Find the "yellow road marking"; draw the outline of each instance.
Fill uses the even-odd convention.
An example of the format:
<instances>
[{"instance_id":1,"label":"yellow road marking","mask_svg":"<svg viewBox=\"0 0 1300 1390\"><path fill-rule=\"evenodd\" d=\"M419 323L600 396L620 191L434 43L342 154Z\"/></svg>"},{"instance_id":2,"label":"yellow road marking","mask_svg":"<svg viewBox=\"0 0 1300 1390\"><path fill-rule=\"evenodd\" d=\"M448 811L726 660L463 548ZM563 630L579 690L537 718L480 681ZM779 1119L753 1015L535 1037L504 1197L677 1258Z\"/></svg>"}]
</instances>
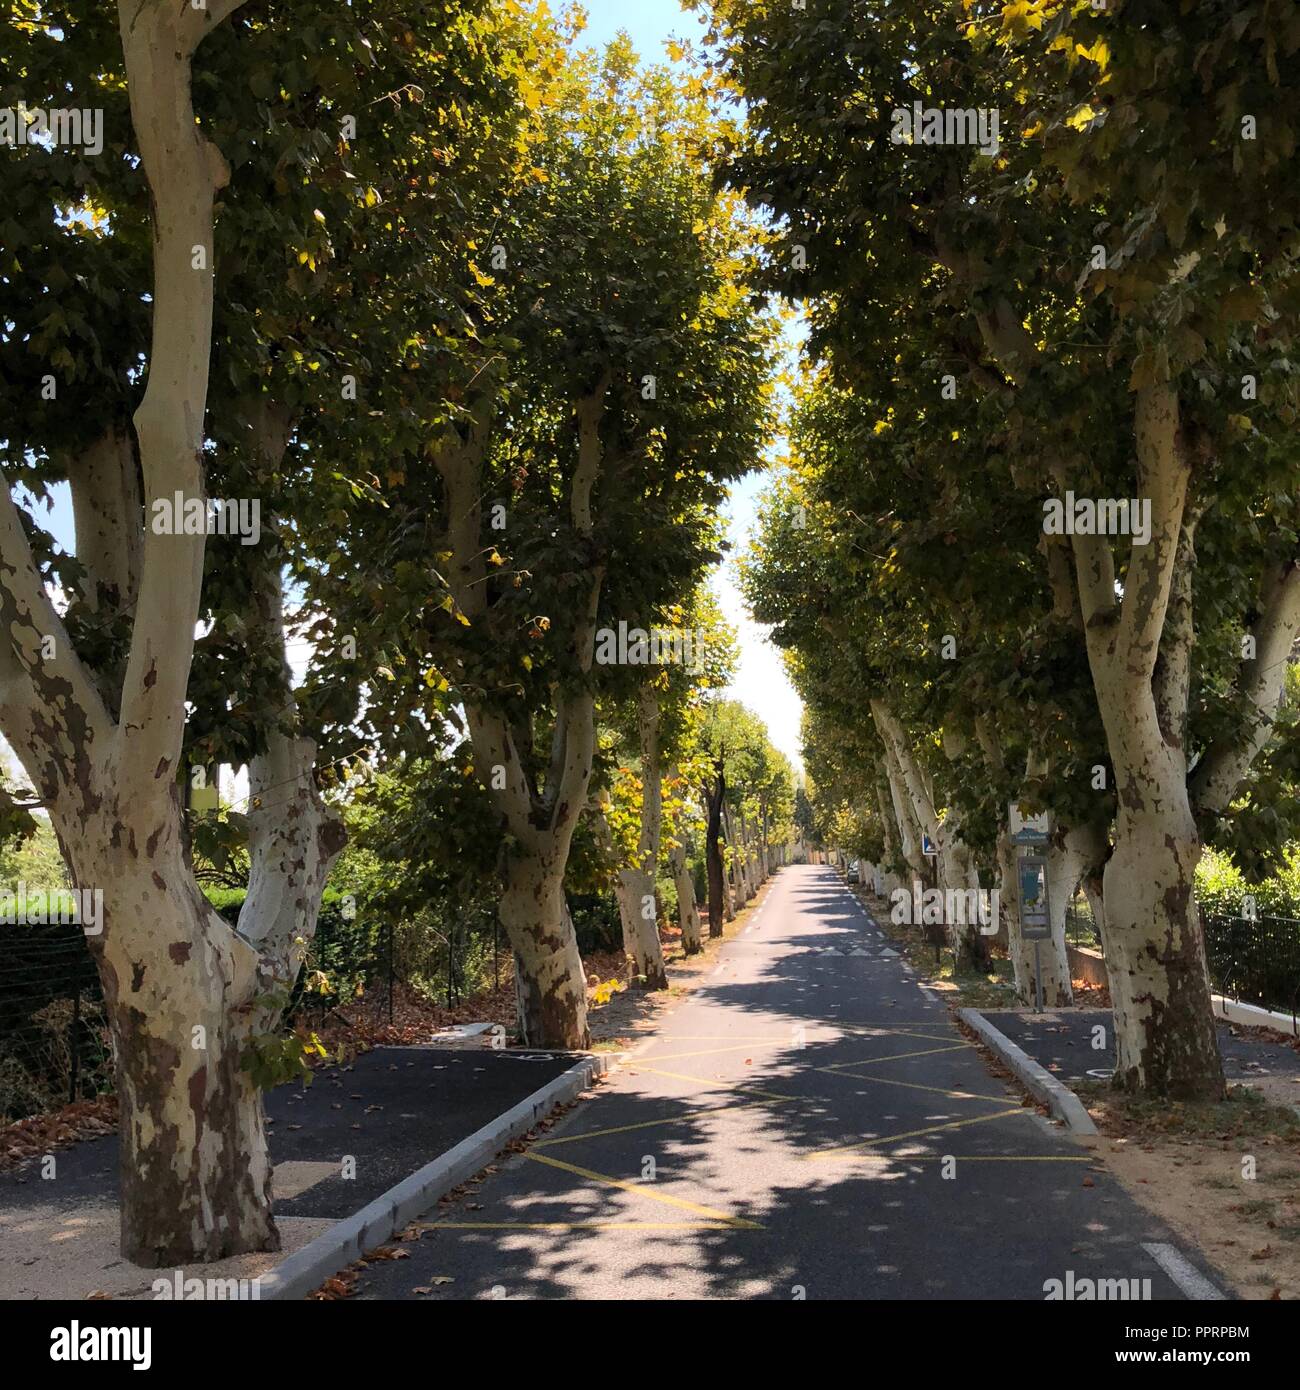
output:
<instances>
[{"instance_id":1,"label":"yellow road marking","mask_svg":"<svg viewBox=\"0 0 1300 1390\"><path fill-rule=\"evenodd\" d=\"M637 1122L631 1124L536 1141L532 1147L547 1147L653 1127L670 1125L698 1117L705 1117L738 1109L759 1107L796 1098L773 1097L766 1099L713 1106L700 1106L673 1117Z\"/></svg>"},{"instance_id":2,"label":"yellow road marking","mask_svg":"<svg viewBox=\"0 0 1300 1390\"><path fill-rule=\"evenodd\" d=\"M485 1222L444 1222L428 1223L426 1229L433 1231L441 1229L530 1230L625 1229L673 1230L678 1229L716 1229L735 1228L736 1222L729 1220L702 1220L670 1222L620 1221L609 1220L537 1222L519 1221Z\"/></svg>"},{"instance_id":3,"label":"yellow road marking","mask_svg":"<svg viewBox=\"0 0 1300 1390\"><path fill-rule=\"evenodd\" d=\"M523 1155L528 1159L539 1162L593 1181L616 1187L733 1227L748 1229L762 1229L758 1224L742 1218L734 1217L714 1209L657 1191L643 1185L619 1179L584 1168L529 1150Z\"/></svg>"},{"instance_id":4,"label":"yellow road marking","mask_svg":"<svg viewBox=\"0 0 1300 1390\"><path fill-rule=\"evenodd\" d=\"M1023 1113L1021 1107L992 1113L934 1125L895 1135L882 1136L876 1139L864 1140L848 1145L837 1146L802 1156L806 1160L817 1161L844 1156L853 1156L859 1151L879 1145L943 1131L1004 1117Z\"/></svg>"},{"instance_id":5,"label":"yellow road marking","mask_svg":"<svg viewBox=\"0 0 1300 1390\"><path fill-rule=\"evenodd\" d=\"M667 1041L675 1042L690 1041L759 1041L776 1043L789 1038L777 1038L770 1035L746 1035L729 1033L724 1035L677 1035Z\"/></svg>"},{"instance_id":6,"label":"yellow road marking","mask_svg":"<svg viewBox=\"0 0 1300 1390\"><path fill-rule=\"evenodd\" d=\"M824 1028L832 1031L837 1036L818 1040L823 1041L837 1041L839 1035L863 1032L912 1034L918 1028L942 1027L942 1023L884 1024L850 1024L822 1022L793 1024L790 1028L801 1027L808 1031L813 1028ZM788 1034L780 1036L729 1033L718 1035L676 1035L664 1041L672 1042L715 1041L728 1042L749 1040L754 1041L780 1042L788 1039ZM931 1041L961 1041L960 1035L950 1032L940 1037L930 1037ZM914 1034L926 1038L927 1034Z\"/></svg>"},{"instance_id":7,"label":"yellow road marking","mask_svg":"<svg viewBox=\"0 0 1300 1390\"><path fill-rule=\"evenodd\" d=\"M1087 1155L969 1155L907 1154L860 1154L859 1159L884 1163L895 1162L941 1162L950 1157L959 1162L1065 1162L1090 1163L1094 1161L1092 1157Z\"/></svg>"},{"instance_id":8,"label":"yellow road marking","mask_svg":"<svg viewBox=\"0 0 1300 1390\"><path fill-rule=\"evenodd\" d=\"M829 1065L819 1070L839 1071L861 1066L873 1065L912 1058L965 1049L966 1044L949 1044L944 1046L908 1052L891 1056L865 1059L857 1061Z\"/></svg>"},{"instance_id":9,"label":"yellow road marking","mask_svg":"<svg viewBox=\"0 0 1300 1390\"><path fill-rule=\"evenodd\" d=\"M840 1078L912 1089L957 1099L975 1099L1002 1103L1006 1103L1006 1095L992 1095L932 1086L872 1075L864 1075L826 1068L816 1068L815 1070L836 1076Z\"/></svg>"},{"instance_id":10,"label":"yellow road marking","mask_svg":"<svg viewBox=\"0 0 1300 1390\"><path fill-rule=\"evenodd\" d=\"M932 1025L918 1024L899 1027L885 1027L881 1025L840 1025L844 1032L877 1036L883 1033L916 1038L934 1042L947 1042L966 1047L973 1047L971 1043L962 1039L960 1035L952 1032L938 1034L916 1031L924 1027L942 1027L937 1023Z\"/></svg>"},{"instance_id":11,"label":"yellow road marking","mask_svg":"<svg viewBox=\"0 0 1300 1390\"><path fill-rule=\"evenodd\" d=\"M735 1045L683 1053L673 1053L656 1055L650 1054L637 1054L638 1058L644 1057L648 1061L655 1062L669 1060L675 1060L699 1056L705 1056L750 1049L755 1045L752 1041L746 1041ZM787 1045L795 1047L788 1039L779 1041L773 1040L766 1045L776 1046ZM638 1060L632 1059L625 1065L634 1070L639 1064Z\"/></svg>"},{"instance_id":12,"label":"yellow road marking","mask_svg":"<svg viewBox=\"0 0 1300 1390\"><path fill-rule=\"evenodd\" d=\"M802 1100L810 1098L781 1095L764 1091L752 1086L742 1079L736 1082L728 1082L703 1078L648 1066L640 1066L639 1070L650 1074L691 1081L705 1089L739 1090L743 1087L758 1096L777 1101L789 1101Z\"/></svg>"}]
</instances>

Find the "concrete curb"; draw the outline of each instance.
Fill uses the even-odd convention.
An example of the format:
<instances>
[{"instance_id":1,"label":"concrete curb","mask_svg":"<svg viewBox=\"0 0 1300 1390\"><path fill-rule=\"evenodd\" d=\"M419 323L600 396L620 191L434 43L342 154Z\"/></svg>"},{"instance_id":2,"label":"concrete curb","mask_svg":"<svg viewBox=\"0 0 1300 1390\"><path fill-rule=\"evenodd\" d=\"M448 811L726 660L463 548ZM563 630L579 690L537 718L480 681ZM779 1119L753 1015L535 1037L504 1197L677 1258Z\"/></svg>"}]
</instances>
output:
<instances>
[{"instance_id":1,"label":"concrete curb","mask_svg":"<svg viewBox=\"0 0 1300 1390\"><path fill-rule=\"evenodd\" d=\"M1232 1000L1220 995L1212 994L1212 1007L1217 1018L1247 1026L1268 1028L1292 1036L1300 1036L1300 1026L1292 1015L1269 1010L1256 1006Z\"/></svg>"},{"instance_id":2,"label":"concrete curb","mask_svg":"<svg viewBox=\"0 0 1300 1390\"><path fill-rule=\"evenodd\" d=\"M963 1007L957 1014L1015 1074L1031 1093L1047 1104L1052 1114L1076 1134L1093 1135L1099 1132L1078 1097L989 1022L978 1010Z\"/></svg>"},{"instance_id":3,"label":"concrete curb","mask_svg":"<svg viewBox=\"0 0 1300 1390\"><path fill-rule=\"evenodd\" d=\"M487 1039L498 1026L490 1022L481 1022L454 1026L433 1036L429 1045L434 1046L460 1046L487 1045Z\"/></svg>"},{"instance_id":4,"label":"concrete curb","mask_svg":"<svg viewBox=\"0 0 1300 1390\"><path fill-rule=\"evenodd\" d=\"M610 1059L604 1055L584 1055L574 1066L452 1148L413 1173L350 1217L344 1218L260 1278L260 1299L287 1300L302 1299L330 1276L389 1239L446 1193L483 1169L510 1141L527 1132L558 1106L571 1101L590 1085L592 1078L609 1071Z\"/></svg>"}]
</instances>

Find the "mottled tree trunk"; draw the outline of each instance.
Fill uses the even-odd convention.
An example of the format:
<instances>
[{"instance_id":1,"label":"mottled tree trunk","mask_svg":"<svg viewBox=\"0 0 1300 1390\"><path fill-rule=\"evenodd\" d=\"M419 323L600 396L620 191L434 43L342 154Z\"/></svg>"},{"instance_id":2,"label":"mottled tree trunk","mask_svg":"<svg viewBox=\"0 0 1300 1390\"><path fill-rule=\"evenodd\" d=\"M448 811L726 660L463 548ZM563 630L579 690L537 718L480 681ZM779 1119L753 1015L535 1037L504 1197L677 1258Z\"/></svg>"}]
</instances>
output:
<instances>
[{"instance_id":1,"label":"mottled tree trunk","mask_svg":"<svg viewBox=\"0 0 1300 1390\"><path fill-rule=\"evenodd\" d=\"M700 917L695 900L694 890L684 847L679 844L671 850L669 860L677 894L679 923L681 928L684 953L688 956L701 952L702 948Z\"/></svg>"},{"instance_id":2,"label":"mottled tree trunk","mask_svg":"<svg viewBox=\"0 0 1300 1390\"><path fill-rule=\"evenodd\" d=\"M729 920L743 907L748 899L749 894L744 872L744 847L736 833L734 819L728 807L724 803L723 813L725 833L730 850L729 901Z\"/></svg>"},{"instance_id":3,"label":"mottled tree trunk","mask_svg":"<svg viewBox=\"0 0 1300 1390\"><path fill-rule=\"evenodd\" d=\"M1144 767L1117 772L1121 793L1113 853L1103 875L1106 911L1105 956L1112 997L1117 1050L1116 1085L1132 1091L1149 1091L1176 1099L1221 1100L1225 1090L1194 883L1200 847L1181 770L1170 765L1167 749L1157 749Z\"/></svg>"},{"instance_id":4,"label":"mottled tree trunk","mask_svg":"<svg viewBox=\"0 0 1300 1390\"><path fill-rule=\"evenodd\" d=\"M967 913L965 921L948 922L949 941L955 957L955 970L969 972L986 973L992 967L989 947L990 937L983 934L977 915ZM941 888L951 888L968 892L979 890L978 875L973 856L962 838L956 825L943 827L944 836L941 846Z\"/></svg>"},{"instance_id":5,"label":"mottled tree trunk","mask_svg":"<svg viewBox=\"0 0 1300 1390\"><path fill-rule=\"evenodd\" d=\"M1113 559L1105 536L1072 537L1090 664L1113 767L1118 806L1114 850L1103 875L1106 912L1105 952L1113 1002L1117 1052L1116 1086L1169 1098L1215 1100L1226 1094L1193 881L1200 846L1188 792L1184 734L1192 633L1190 572L1193 519L1185 515L1191 456L1181 433L1177 392L1170 383L1157 382L1137 391L1135 415L1139 494L1151 497L1150 543L1132 546L1121 603L1117 601Z\"/></svg>"},{"instance_id":6,"label":"mottled tree trunk","mask_svg":"<svg viewBox=\"0 0 1300 1390\"><path fill-rule=\"evenodd\" d=\"M628 961L631 983L637 988L656 990L668 988L662 948L658 931L655 880L641 868L621 870L615 890L622 925L624 950Z\"/></svg>"},{"instance_id":7,"label":"mottled tree trunk","mask_svg":"<svg viewBox=\"0 0 1300 1390\"><path fill-rule=\"evenodd\" d=\"M655 690L648 680L642 682L638 695L638 733L641 769L641 798L639 840L636 863L620 872L617 892L626 954L630 963L632 983L646 990L667 989L667 978L657 921L656 878L662 822L662 788L659 745L659 706Z\"/></svg>"},{"instance_id":8,"label":"mottled tree trunk","mask_svg":"<svg viewBox=\"0 0 1300 1390\"><path fill-rule=\"evenodd\" d=\"M273 1000L290 985L283 962L262 954L214 913L195 883L185 856L179 798L170 779L146 802L134 798L128 807L110 792L88 820L57 814L56 826L77 886L104 891L102 929L87 938L98 967L113 1038L120 1121L119 1204L122 1254L135 1263L153 1268L279 1247L271 1210L270 1171L260 1093L242 1064L250 1039L275 1027L280 1012Z\"/></svg>"},{"instance_id":9,"label":"mottled tree trunk","mask_svg":"<svg viewBox=\"0 0 1300 1390\"><path fill-rule=\"evenodd\" d=\"M497 910L516 954L519 971L519 1007L524 1040L532 1046L562 1049L586 1049L589 1045L585 975L563 889L564 856L550 856L521 845L513 847L507 856L504 890Z\"/></svg>"},{"instance_id":10,"label":"mottled tree trunk","mask_svg":"<svg viewBox=\"0 0 1300 1390\"><path fill-rule=\"evenodd\" d=\"M725 796L725 776L720 765L715 771L714 782L706 791L706 837L705 854L709 896L708 908L710 937L715 938L723 935L724 916L728 911L722 844L722 803Z\"/></svg>"}]
</instances>

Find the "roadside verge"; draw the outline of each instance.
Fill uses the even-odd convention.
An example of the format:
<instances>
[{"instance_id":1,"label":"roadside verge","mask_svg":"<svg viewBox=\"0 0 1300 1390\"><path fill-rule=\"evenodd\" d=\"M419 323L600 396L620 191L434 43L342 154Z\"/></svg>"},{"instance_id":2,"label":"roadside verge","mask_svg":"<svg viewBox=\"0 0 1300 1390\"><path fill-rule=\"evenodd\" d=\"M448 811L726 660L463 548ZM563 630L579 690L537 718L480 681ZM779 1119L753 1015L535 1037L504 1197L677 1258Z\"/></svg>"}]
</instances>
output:
<instances>
[{"instance_id":1,"label":"roadside verge","mask_svg":"<svg viewBox=\"0 0 1300 1390\"><path fill-rule=\"evenodd\" d=\"M423 1166L351 1216L339 1221L261 1278L262 1299L290 1300L303 1298L326 1279L386 1241L444 1195L482 1169L513 1140L532 1129L558 1107L572 1101L609 1067L609 1057L594 1055L581 1057L571 1068L437 1158Z\"/></svg>"}]
</instances>

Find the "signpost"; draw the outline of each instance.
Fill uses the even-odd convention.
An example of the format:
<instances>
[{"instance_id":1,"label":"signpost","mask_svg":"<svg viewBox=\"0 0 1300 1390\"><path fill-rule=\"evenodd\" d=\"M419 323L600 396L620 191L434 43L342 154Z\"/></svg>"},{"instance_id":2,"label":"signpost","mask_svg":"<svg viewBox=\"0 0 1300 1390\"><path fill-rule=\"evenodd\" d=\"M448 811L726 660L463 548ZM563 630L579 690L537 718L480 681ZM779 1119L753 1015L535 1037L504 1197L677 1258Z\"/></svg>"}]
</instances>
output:
<instances>
[{"instance_id":1,"label":"signpost","mask_svg":"<svg viewBox=\"0 0 1300 1390\"><path fill-rule=\"evenodd\" d=\"M1051 923L1047 884L1047 862L1045 856L1033 854L1022 854L1017 862L1020 931L1023 940L1034 942L1035 998L1035 1012L1043 1012L1043 997L1041 977L1041 941L1051 937Z\"/></svg>"},{"instance_id":2,"label":"signpost","mask_svg":"<svg viewBox=\"0 0 1300 1390\"><path fill-rule=\"evenodd\" d=\"M1042 1012L1041 957L1040 941L1051 939L1051 922L1047 888L1046 859L1042 855L1024 853L1025 848L1045 847L1051 838L1048 812L1032 814L1026 812L1018 802L1010 802L1008 809L1008 823L1012 841L1021 851L1017 861L1021 939L1034 942L1035 994L1036 1012Z\"/></svg>"}]
</instances>

